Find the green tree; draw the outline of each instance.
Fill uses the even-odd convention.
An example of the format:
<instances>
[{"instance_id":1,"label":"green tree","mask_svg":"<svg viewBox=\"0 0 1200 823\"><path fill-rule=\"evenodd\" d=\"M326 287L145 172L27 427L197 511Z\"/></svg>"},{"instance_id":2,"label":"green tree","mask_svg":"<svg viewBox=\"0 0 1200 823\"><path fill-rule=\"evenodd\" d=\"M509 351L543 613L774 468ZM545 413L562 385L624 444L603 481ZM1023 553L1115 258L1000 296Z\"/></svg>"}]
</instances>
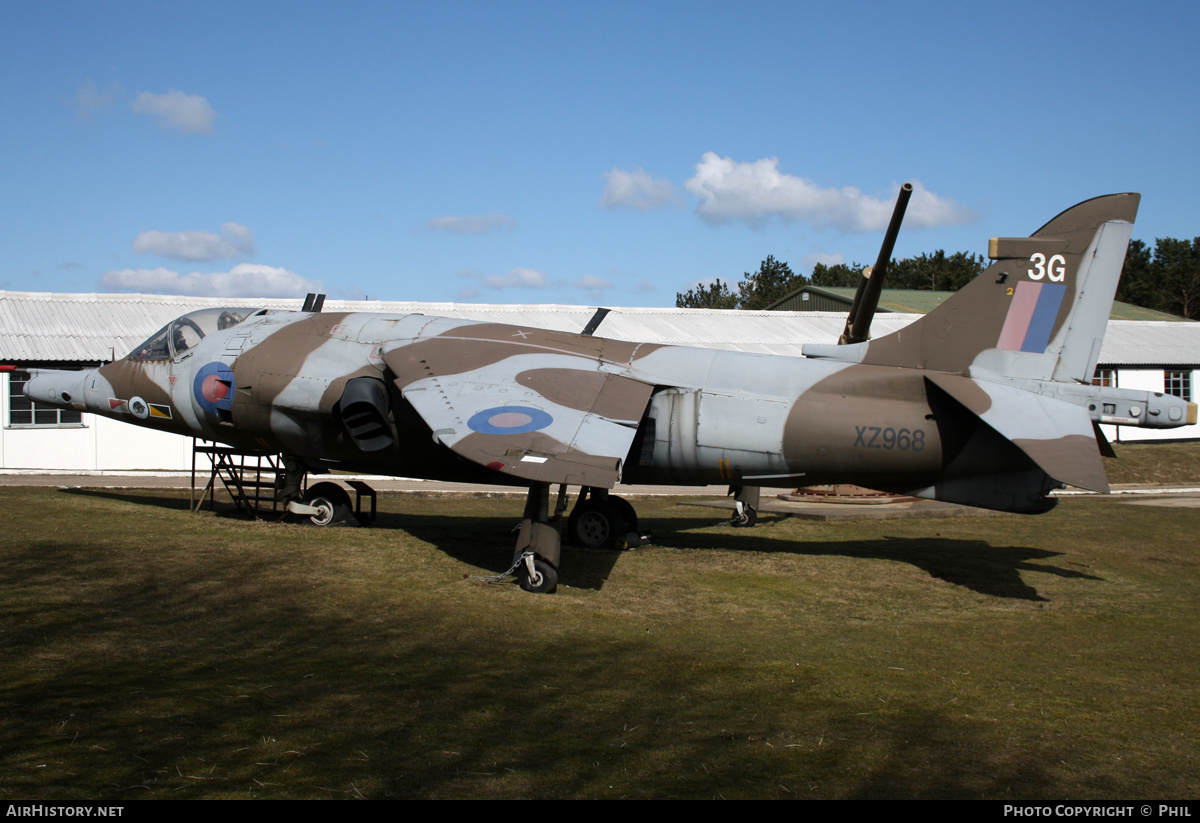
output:
<instances>
[{"instance_id":1,"label":"green tree","mask_svg":"<svg viewBox=\"0 0 1200 823\"><path fill-rule=\"evenodd\" d=\"M718 280L677 294L676 307L756 310L764 309L806 285L825 287L857 287L863 267L860 263L827 265L819 263L814 266L811 277L794 273L788 264L768 255L756 273L745 273L734 292L725 281ZM891 261L885 281L886 288L933 289L955 291L979 275L986 268L984 256L960 252L948 255L943 249L930 254L923 254L918 257ZM1200 304L1200 290L1195 301Z\"/></svg>"},{"instance_id":2,"label":"green tree","mask_svg":"<svg viewBox=\"0 0 1200 823\"><path fill-rule=\"evenodd\" d=\"M1160 271L1154 267L1152 253L1149 247L1141 240L1131 240L1128 247L1116 296L1117 300L1146 308L1161 309L1163 303L1159 278Z\"/></svg>"},{"instance_id":3,"label":"green tree","mask_svg":"<svg viewBox=\"0 0 1200 823\"><path fill-rule=\"evenodd\" d=\"M698 285L684 293L677 293L676 307L683 308L729 309L737 308L737 296L730 291L728 284L717 279L711 283Z\"/></svg>"},{"instance_id":4,"label":"green tree","mask_svg":"<svg viewBox=\"0 0 1200 823\"><path fill-rule=\"evenodd\" d=\"M856 262L849 266L843 263L827 266L821 263L816 263L813 269L811 277L811 284L815 286L832 288L837 287L846 287L857 288L863 266Z\"/></svg>"},{"instance_id":5,"label":"green tree","mask_svg":"<svg viewBox=\"0 0 1200 823\"><path fill-rule=\"evenodd\" d=\"M780 261L769 255L761 264L759 270L754 273L746 273L743 280L738 284L737 308L745 310L754 310L763 309L809 282L807 277L793 273L787 263Z\"/></svg>"},{"instance_id":6,"label":"green tree","mask_svg":"<svg viewBox=\"0 0 1200 823\"><path fill-rule=\"evenodd\" d=\"M886 287L893 288L956 291L979 275L985 268L983 256L959 252L949 255L940 249L932 253L890 262Z\"/></svg>"},{"instance_id":7,"label":"green tree","mask_svg":"<svg viewBox=\"0 0 1200 823\"><path fill-rule=\"evenodd\" d=\"M1154 264L1160 271L1161 290L1169 311L1190 319L1200 318L1200 236L1191 241L1168 238L1156 239Z\"/></svg>"},{"instance_id":8,"label":"green tree","mask_svg":"<svg viewBox=\"0 0 1200 823\"><path fill-rule=\"evenodd\" d=\"M1157 238L1153 252L1140 240L1130 240L1116 295L1118 300L1140 306L1179 315L1191 319L1200 319L1200 236L1190 241L1171 238Z\"/></svg>"}]
</instances>

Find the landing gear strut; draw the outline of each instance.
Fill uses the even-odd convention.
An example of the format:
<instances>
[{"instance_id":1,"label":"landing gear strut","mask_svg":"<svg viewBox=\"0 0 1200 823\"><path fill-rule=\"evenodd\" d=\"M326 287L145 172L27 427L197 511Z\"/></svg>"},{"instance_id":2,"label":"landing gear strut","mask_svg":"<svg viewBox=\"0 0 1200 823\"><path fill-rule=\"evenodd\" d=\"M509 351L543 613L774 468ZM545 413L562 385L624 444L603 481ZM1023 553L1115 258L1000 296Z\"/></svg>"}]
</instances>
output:
<instances>
[{"instance_id":1,"label":"landing gear strut","mask_svg":"<svg viewBox=\"0 0 1200 823\"><path fill-rule=\"evenodd\" d=\"M735 527L748 528L753 527L757 522L757 508L760 503L760 487L731 486L728 493L735 495L735 506L734 515L730 524Z\"/></svg>"},{"instance_id":2,"label":"landing gear strut","mask_svg":"<svg viewBox=\"0 0 1200 823\"><path fill-rule=\"evenodd\" d=\"M528 492L524 514L520 525L514 557L519 585L526 591L538 593L551 593L556 589L558 577L557 570L561 554L561 537L557 525L550 522L549 509L550 485L543 482L533 482Z\"/></svg>"}]
</instances>

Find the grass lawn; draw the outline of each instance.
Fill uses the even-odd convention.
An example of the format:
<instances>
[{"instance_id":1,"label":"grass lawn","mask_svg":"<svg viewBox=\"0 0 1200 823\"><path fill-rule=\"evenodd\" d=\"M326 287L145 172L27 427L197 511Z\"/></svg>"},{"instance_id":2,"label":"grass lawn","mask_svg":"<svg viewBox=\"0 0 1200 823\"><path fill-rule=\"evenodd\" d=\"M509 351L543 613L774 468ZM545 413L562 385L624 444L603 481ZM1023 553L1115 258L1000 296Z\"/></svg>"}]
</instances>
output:
<instances>
[{"instance_id":1,"label":"grass lawn","mask_svg":"<svg viewBox=\"0 0 1200 823\"><path fill-rule=\"evenodd\" d=\"M1104 465L1111 484L1187 485L1200 485L1200 442L1152 442L1112 444L1118 458L1104 458Z\"/></svg>"},{"instance_id":2,"label":"grass lawn","mask_svg":"<svg viewBox=\"0 0 1200 823\"><path fill-rule=\"evenodd\" d=\"M378 527L325 529L187 512L185 494L2 488L7 523L0 538L0 668L0 798L15 799L503 797L874 798L1195 798L1200 791L1200 726L1196 682L1200 666L1200 510L1133 505L1113 499L1069 499L1045 516L826 524L765 515L754 530L712 526L723 514L664 500L637 502L657 543L621 554L565 551L558 595L539 596L475 579L508 567L519 501L382 498Z\"/></svg>"}]
</instances>

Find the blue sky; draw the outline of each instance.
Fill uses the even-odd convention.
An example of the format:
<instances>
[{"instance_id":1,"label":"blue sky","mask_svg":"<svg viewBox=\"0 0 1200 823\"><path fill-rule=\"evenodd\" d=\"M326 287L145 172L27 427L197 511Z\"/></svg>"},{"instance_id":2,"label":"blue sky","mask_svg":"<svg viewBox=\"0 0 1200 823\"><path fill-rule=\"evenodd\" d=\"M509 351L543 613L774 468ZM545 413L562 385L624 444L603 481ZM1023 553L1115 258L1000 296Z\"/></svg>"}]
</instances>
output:
<instances>
[{"instance_id":1,"label":"blue sky","mask_svg":"<svg viewBox=\"0 0 1200 823\"><path fill-rule=\"evenodd\" d=\"M334 298L635 306L673 306L677 292L716 277L735 282L771 254L807 274L815 261L873 263L897 186L908 179L919 186L895 252L904 256L935 250L984 252L990 235L1026 235L1076 201L1120 190L1144 194L1135 238L1200 236L1197 106L1200 95L1200 5L1192 3L556 2L221 3L37 2L0 3L0 158L0 288L7 290L285 296L320 289Z\"/></svg>"}]
</instances>

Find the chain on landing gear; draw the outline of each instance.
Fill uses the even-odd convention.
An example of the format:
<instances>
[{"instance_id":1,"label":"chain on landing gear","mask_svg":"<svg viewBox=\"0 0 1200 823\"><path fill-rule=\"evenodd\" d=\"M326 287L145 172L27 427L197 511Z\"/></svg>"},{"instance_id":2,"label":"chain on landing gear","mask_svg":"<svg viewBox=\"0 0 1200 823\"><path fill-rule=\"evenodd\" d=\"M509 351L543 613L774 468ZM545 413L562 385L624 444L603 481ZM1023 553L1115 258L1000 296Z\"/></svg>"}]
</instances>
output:
<instances>
[{"instance_id":1,"label":"chain on landing gear","mask_svg":"<svg viewBox=\"0 0 1200 823\"><path fill-rule=\"evenodd\" d=\"M558 577L557 564L561 555L560 518L566 507L566 484L560 485L554 520L550 518L549 506L550 488L548 483L536 482L530 485L523 518L517 530L517 542L512 565L503 573L493 576L475 578L490 584L499 584L514 576L522 589L535 593L552 593L557 589Z\"/></svg>"},{"instance_id":2,"label":"chain on landing gear","mask_svg":"<svg viewBox=\"0 0 1200 823\"><path fill-rule=\"evenodd\" d=\"M551 593L556 589L558 576L555 568L529 550L520 554L509 569L502 573L494 576L476 577L476 579L491 585L506 583L511 578L515 576L523 589L536 593Z\"/></svg>"}]
</instances>

